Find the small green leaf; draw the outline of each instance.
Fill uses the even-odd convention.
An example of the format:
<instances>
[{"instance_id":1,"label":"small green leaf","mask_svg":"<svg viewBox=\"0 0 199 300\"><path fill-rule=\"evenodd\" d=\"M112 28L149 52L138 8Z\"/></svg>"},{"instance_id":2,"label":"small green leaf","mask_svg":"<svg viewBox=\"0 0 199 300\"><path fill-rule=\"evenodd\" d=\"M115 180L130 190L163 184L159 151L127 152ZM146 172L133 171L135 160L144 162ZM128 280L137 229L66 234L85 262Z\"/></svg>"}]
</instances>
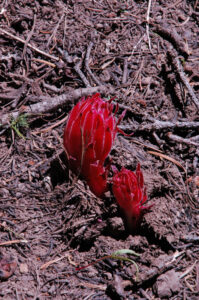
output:
<instances>
[{"instance_id":1,"label":"small green leaf","mask_svg":"<svg viewBox=\"0 0 199 300\"><path fill-rule=\"evenodd\" d=\"M12 116L11 115L10 121L10 125L11 129L13 129L19 137L24 138L22 139L26 139L20 131L20 127L24 128L28 128L29 126L27 119L27 114L23 114L19 115L16 119Z\"/></svg>"},{"instance_id":2,"label":"small green leaf","mask_svg":"<svg viewBox=\"0 0 199 300\"><path fill-rule=\"evenodd\" d=\"M140 256L141 255L137 253L132 250L128 249L121 249L114 252L110 255L102 256L104 257L100 258L93 262L85 266L76 268L77 271L79 271L97 263L105 259L114 259L122 261L127 261L133 264L135 264L134 265L136 269L136 281L138 280L139 270L138 266L135 261L129 258L124 256L119 256L121 255L128 254L138 256Z\"/></svg>"}]
</instances>

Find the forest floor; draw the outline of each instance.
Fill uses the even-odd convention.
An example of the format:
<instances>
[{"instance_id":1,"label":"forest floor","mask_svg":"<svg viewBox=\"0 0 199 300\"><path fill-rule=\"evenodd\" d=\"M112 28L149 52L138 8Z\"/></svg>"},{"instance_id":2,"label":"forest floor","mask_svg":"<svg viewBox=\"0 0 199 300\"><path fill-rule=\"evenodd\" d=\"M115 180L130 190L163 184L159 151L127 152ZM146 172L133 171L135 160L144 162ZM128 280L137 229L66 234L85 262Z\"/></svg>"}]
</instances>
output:
<instances>
[{"instance_id":1,"label":"forest floor","mask_svg":"<svg viewBox=\"0 0 199 300\"><path fill-rule=\"evenodd\" d=\"M82 299L86 300L131 299L199 299L199 90L199 1L180 0L176 1L154 0L150 1L84 0L80 1L46 0L2 0L0 6L0 196L0 299ZM130 136L118 135L110 155L113 164L135 171L137 163L141 165L148 197L148 204L154 204L145 216L136 234L130 234L125 230L123 218L111 192L106 193L105 199L97 198L92 194L84 181L80 179L74 181L75 176L68 168L67 160L63 150L63 132L69 112L82 96L91 95L99 91L105 100L113 97L120 107L117 117L126 109L126 114L119 127ZM124 260L112 257L117 250ZM140 256L132 255L134 250ZM122 249L128 249L126 255Z\"/></svg>"}]
</instances>

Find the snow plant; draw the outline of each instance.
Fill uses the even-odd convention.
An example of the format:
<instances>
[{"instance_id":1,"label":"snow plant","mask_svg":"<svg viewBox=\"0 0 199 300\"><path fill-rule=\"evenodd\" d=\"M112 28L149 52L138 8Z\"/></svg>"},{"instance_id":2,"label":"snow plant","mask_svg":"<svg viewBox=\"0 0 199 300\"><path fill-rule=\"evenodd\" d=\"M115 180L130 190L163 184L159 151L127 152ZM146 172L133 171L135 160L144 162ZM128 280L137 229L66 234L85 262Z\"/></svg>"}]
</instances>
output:
<instances>
[{"instance_id":1,"label":"snow plant","mask_svg":"<svg viewBox=\"0 0 199 300\"><path fill-rule=\"evenodd\" d=\"M121 171L116 171L113 177L112 182L112 190L117 202L125 216L127 223L128 228L132 231L136 230L141 221L143 216L153 205L145 206L144 204L147 200L146 188L144 186L144 180L142 172L140 168L140 164L137 165L136 173L135 173L123 167Z\"/></svg>"},{"instance_id":2,"label":"snow plant","mask_svg":"<svg viewBox=\"0 0 199 300\"><path fill-rule=\"evenodd\" d=\"M104 193L108 190L107 180L110 167L110 162L106 165L106 160L111 150L115 138L118 132L122 132L118 127L118 125L125 115L125 110L117 120L115 116L118 110L118 106L113 105L112 100L107 101L101 98L99 93L82 99L76 104L70 113L67 122L64 133L64 145L68 158L70 167L77 175L83 177L94 194L99 197L103 197ZM146 190L144 186L144 180L139 163L135 173L124 168L120 171L116 171L111 181L112 185L112 190L118 204L125 215L128 226L131 231L136 229L145 213L149 210L152 205L148 206L143 205L147 199Z\"/></svg>"},{"instance_id":3,"label":"snow plant","mask_svg":"<svg viewBox=\"0 0 199 300\"><path fill-rule=\"evenodd\" d=\"M97 92L97 94L84 98L79 102L74 107L70 113L67 122L64 133L64 146L68 156L70 168L78 175L81 175L87 182L92 192L98 197L102 197L107 190L107 178L110 166L111 165L105 166L105 161L111 150L116 135L119 130L118 125L126 112L124 112L117 121L115 115L119 107L113 105L111 100L107 101L103 100Z\"/></svg>"}]
</instances>

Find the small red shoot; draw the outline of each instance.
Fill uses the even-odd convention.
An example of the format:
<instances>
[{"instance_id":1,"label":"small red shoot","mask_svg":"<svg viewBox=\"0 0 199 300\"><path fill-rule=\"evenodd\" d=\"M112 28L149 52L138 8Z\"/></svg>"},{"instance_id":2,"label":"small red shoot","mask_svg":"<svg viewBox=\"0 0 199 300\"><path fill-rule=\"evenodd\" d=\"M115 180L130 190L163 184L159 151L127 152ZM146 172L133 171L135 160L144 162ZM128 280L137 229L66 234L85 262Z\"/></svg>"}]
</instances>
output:
<instances>
[{"instance_id":1,"label":"small red shoot","mask_svg":"<svg viewBox=\"0 0 199 300\"><path fill-rule=\"evenodd\" d=\"M124 168L120 171L116 171L116 172L112 180L113 185L112 186L113 193L116 199L116 200L124 214L126 218L127 225L130 231L136 230L141 221L144 214L150 209L152 205L146 206L144 204L147 200L146 190L144 186L144 182L143 175L140 169L140 164L137 165L136 173L133 172Z\"/></svg>"},{"instance_id":2,"label":"small red shoot","mask_svg":"<svg viewBox=\"0 0 199 300\"><path fill-rule=\"evenodd\" d=\"M117 126L124 116L122 113L122 118L119 118L118 123L115 117L114 106L110 101L106 101L101 98L99 93L94 95L84 98L74 107L70 113L64 132L64 146L68 155L70 168L78 175L81 175L87 182L92 192L97 196L101 197L107 190L107 179L109 168L104 166L106 158L107 158L110 152L116 135L119 130Z\"/></svg>"}]
</instances>

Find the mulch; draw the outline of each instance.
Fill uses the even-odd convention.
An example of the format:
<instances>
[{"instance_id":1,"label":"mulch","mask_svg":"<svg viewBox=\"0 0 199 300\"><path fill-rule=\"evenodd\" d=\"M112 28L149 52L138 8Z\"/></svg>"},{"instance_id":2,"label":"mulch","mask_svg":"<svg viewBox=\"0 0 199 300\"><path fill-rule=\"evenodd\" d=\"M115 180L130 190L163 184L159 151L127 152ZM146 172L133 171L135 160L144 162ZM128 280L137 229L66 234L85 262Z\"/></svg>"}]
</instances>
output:
<instances>
[{"instance_id":1,"label":"mulch","mask_svg":"<svg viewBox=\"0 0 199 300\"><path fill-rule=\"evenodd\" d=\"M198 26L199 2L182 0L174 1L115 1L99 1L4 0L0 5L0 207L0 298L5 299L144 299L199 299L199 265L198 261L199 243L199 78L199 30ZM126 110L125 116L119 127L129 135L125 136L118 134L110 155L111 162L120 170L122 166L135 172L137 164L141 165L148 197L147 205L153 204L150 211L145 215L137 232L128 232L122 215L111 192L107 192L103 200L94 196L82 178L76 178L69 168L63 145L63 132L69 112L81 97L98 93L105 99L114 98L113 102L119 106L118 117Z\"/></svg>"}]
</instances>

